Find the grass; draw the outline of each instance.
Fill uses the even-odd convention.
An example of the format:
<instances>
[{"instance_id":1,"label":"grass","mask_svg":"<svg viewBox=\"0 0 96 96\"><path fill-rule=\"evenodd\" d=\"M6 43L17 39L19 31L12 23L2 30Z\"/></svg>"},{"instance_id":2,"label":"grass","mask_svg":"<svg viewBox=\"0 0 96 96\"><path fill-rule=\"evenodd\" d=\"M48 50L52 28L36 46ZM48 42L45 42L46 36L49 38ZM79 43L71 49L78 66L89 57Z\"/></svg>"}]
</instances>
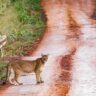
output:
<instances>
[{"instance_id":1,"label":"grass","mask_svg":"<svg viewBox=\"0 0 96 96\"><path fill-rule=\"evenodd\" d=\"M0 82L5 81L6 80L7 70L7 63L3 62L5 61L0 61Z\"/></svg>"},{"instance_id":2,"label":"grass","mask_svg":"<svg viewBox=\"0 0 96 96\"><path fill-rule=\"evenodd\" d=\"M45 27L44 23L41 18L41 13L42 9L40 5L40 0L7 0L7 3L6 0L4 0L1 5L6 5L6 7L0 9L0 10L4 10L2 11L2 15L0 15L0 22L1 20L0 27L0 34L6 34L8 38L7 38L8 40L6 46L5 45L4 50L5 56L21 55L22 56L27 55L27 51L25 51L25 46L27 50L29 48L36 43L36 40L40 38L43 34L44 29Z\"/></svg>"}]
</instances>

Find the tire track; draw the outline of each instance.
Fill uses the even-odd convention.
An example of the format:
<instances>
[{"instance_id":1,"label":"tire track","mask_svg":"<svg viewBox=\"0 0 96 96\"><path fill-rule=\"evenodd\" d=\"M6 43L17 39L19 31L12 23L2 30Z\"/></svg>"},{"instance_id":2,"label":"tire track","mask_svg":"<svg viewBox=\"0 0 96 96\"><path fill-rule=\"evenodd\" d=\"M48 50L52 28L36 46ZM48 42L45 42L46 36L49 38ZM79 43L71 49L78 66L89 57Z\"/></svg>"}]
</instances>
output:
<instances>
[{"instance_id":1,"label":"tire track","mask_svg":"<svg viewBox=\"0 0 96 96\"><path fill-rule=\"evenodd\" d=\"M73 59L76 52L77 48L78 47L80 42L79 43L79 38L81 34L80 29L79 23L78 25L77 23L72 16L71 10L70 12L68 8L67 13L67 17L64 18L66 19L68 23L65 25L69 25L67 26L62 25L64 26L62 27L66 27L66 32L64 29L63 32L64 34L63 35L64 37L62 38L65 38L64 42L61 43L63 44L68 48L67 53L68 54L62 52L62 54L61 55L57 55L57 57L54 57L55 59L53 63L56 63L49 66L54 67L52 73L50 77L54 79L51 79L51 80L52 81L47 84L45 84L44 90L41 92L42 93L37 96L67 96L70 89L72 78L72 74L71 72L73 64ZM51 26L48 26L49 31L52 27L54 30L54 24L51 24ZM49 5L50 5L50 3L48 4L48 3L47 1L47 5ZM53 18L49 18L48 20L52 19ZM51 4L53 3L50 0ZM58 31L60 32L59 29L58 27ZM60 7L61 9L62 4ZM48 11L47 9L44 10ZM55 5L55 3L52 4ZM50 23L47 24L50 25ZM50 79L48 79L49 80L50 82ZM46 6L45 4L44 6ZM60 23L59 21L58 23ZM64 48L63 46L62 48ZM63 15L63 12L62 13ZM48 14L47 15L48 17ZM60 25L59 26L60 28Z\"/></svg>"}]
</instances>

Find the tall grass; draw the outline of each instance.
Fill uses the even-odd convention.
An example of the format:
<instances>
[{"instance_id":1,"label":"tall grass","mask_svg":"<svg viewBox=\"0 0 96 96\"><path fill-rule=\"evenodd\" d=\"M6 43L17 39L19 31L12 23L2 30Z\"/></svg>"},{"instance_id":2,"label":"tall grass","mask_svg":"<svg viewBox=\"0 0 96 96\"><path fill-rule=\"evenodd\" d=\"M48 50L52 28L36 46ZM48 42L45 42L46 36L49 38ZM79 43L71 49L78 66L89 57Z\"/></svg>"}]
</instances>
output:
<instances>
[{"instance_id":1,"label":"tall grass","mask_svg":"<svg viewBox=\"0 0 96 96\"><path fill-rule=\"evenodd\" d=\"M23 47L27 47L30 48L30 46L34 44L35 41L43 35L44 28L44 26L45 28L44 23L41 18L41 13L42 9L40 5L40 0L11 0L11 6L15 6L14 7L16 11L17 17L17 21L21 22L20 23L19 27L16 27L19 29L16 29L13 31L8 32L7 34L8 40L7 44L4 49L5 49L5 55L9 56L10 55L25 55L28 53L24 50L25 48Z\"/></svg>"}]
</instances>

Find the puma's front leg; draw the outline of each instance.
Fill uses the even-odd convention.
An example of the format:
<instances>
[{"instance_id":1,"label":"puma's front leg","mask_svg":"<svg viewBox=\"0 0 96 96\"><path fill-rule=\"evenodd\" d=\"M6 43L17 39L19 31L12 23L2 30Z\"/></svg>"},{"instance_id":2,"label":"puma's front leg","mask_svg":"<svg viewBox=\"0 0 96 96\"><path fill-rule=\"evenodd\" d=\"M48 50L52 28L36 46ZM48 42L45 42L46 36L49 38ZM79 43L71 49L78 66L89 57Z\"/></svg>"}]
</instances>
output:
<instances>
[{"instance_id":1,"label":"puma's front leg","mask_svg":"<svg viewBox=\"0 0 96 96\"><path fill-rule=\"evenodd\" d=\"M40 82L43 83L45 82L43 81L41 75L40 78Z\"/></svg>"},{"instance_id":2,"label":"puma's front leg","mask_svg":"<svg viewBox=\"0 0 96 96\"><path fill-rule=\"evenodd\" d=\"M44 82L41 77L41 72L39 73L38 71L36 74L36 78L37 84L41 83L45 83Z\"/></svg>"},{"instance_id":3,"label":"puma's front leg","mask_svg":"<svg viewBox=\"0 0 96 96\"><path fill-rule=\"evenodd\" d=\"M41 83L40 80L40 73L34 73L36 74L36 78L37 84Z\"/></svg>"}]
</instances>

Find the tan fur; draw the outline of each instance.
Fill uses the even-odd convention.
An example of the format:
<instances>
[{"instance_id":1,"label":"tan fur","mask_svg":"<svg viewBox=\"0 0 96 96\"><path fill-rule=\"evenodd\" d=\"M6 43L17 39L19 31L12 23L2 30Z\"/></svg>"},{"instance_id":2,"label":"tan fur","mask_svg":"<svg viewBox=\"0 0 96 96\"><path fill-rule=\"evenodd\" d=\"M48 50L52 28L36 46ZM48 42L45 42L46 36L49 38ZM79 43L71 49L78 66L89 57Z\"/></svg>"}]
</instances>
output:
<instances>
[{"instance_id":1,"label":"tan fur","mask_svg":"<svg viewBox=\"0 0 96 96\"><path fill-rule=\"evenodd\" d=\"M48 58L48 55L42 55L42 57L32 61L28 61L18 60L15 61L10 63L9 66L9 77L8 75L9 81L10 83L15 85L19 85L23 84L18 82L18 77L23 74L26 73L30 73L35 72L36 78L37 83L43 83L41 76L41 73L43 69L44 65ZM14 77L14 81L13 79Z\"/></svg>"}]
</instances>

